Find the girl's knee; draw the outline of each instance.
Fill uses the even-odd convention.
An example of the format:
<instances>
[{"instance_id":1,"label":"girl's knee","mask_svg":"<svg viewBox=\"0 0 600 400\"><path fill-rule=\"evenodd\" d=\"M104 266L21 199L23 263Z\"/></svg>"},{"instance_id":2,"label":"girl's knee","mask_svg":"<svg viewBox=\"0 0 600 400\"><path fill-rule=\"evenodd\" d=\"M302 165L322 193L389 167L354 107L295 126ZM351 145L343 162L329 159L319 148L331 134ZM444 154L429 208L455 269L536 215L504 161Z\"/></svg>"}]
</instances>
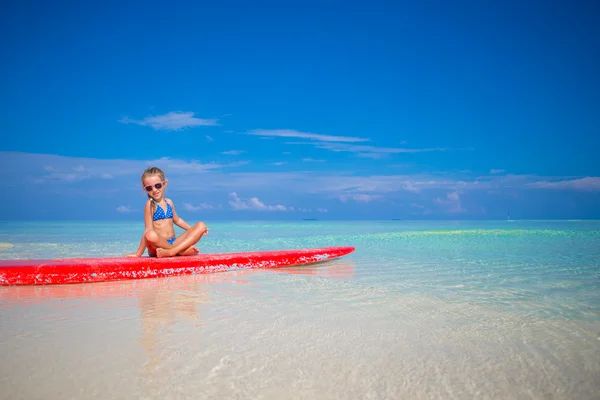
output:
<instances>
[{"instance_id":1,"label":"girl's knee","mask_svg":"<svg viewBox=\"0 0 600 400\"><path fill-rule=\"evenodd\" d=\"M158 239L158 235L155 231L151 230L150 230L145 233L145 239L149 242L156 242Z\"/></svg>"},{"instance_id":2,"label":"girl's knee","mask_svg":"<svg viewBox=\"0 0 600 400\"><path fill-rule=\"evenodd\" d=\"M202 222L199 222L195 224L194 227L195 230L206 231L207 229L206 224Z\"/></svg>"}]
</instances>

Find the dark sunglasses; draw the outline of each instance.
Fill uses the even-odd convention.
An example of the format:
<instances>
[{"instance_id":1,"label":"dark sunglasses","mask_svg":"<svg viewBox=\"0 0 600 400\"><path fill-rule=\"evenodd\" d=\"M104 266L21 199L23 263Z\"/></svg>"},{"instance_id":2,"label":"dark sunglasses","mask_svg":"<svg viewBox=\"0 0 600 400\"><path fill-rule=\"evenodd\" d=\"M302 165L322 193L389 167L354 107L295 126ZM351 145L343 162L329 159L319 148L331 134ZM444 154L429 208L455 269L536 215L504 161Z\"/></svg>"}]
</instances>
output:
<instances>
[{"instance_id":1,"label":"dark sunglasses","mask_svg":"<svg viewBox=\"0 0 600 400\"><path fill-rule=\"evenodd\" d=\"M160 182L158 183L157 183L153 186L145 186L145 190L149 192L153 190L153 188L160 189L163 187L164 182Z\"/></svg>"}]
</instances>

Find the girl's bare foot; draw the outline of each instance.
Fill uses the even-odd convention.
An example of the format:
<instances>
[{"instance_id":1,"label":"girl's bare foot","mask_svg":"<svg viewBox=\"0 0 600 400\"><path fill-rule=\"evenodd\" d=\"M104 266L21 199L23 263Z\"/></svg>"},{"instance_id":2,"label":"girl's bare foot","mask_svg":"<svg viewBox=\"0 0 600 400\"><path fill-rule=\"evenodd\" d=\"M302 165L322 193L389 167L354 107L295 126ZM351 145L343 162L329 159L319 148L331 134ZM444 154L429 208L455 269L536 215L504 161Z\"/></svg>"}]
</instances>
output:
<instances>
[{"instance_id":1,"label":"girl's bare foot","mask_svg":"<svg viewBox=\"0 0 600 400\"><path fill-rule=\"evenodd\" d=\"M170 249L157 248L156 250L156 254L158 258L170 257L175 256L173 255Z\"/></svg>"},{"instance_id":2,"label":"girl's bare foot","mask_svg":"<svg viewBox=\"0 0 600 400\"><path fill-rule=\"evenodd\" d=\"M179 253L179 255L184 256L190 256L195 255L199 253L199 250L194 246L193 246Z\"/></svg>"}]
</instances>

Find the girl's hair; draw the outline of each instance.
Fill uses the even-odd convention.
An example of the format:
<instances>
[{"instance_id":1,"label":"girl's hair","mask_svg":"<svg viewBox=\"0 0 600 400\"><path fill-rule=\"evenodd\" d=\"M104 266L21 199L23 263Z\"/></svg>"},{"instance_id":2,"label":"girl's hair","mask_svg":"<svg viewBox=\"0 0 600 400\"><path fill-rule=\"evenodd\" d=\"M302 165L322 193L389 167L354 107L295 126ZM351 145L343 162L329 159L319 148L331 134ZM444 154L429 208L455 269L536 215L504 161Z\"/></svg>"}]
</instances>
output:
<instances>
[{"instance_id":1,"label":"girl's hair","mask_svg":"<svg viewBox=\"0 0 600 400\"><path fill-rule=\"evenodd\" d=\"M165 181L165 176L164 172L160 169L156 167L149 167L142 173L141 178L142 186L144 183L144 179L151 176L157 175L160 177L161 181ZM147 193L148 199L151 200L152 214L154 213L155 202L153 198L151 197L149 193Z\"/></svg>"}]
</instances>

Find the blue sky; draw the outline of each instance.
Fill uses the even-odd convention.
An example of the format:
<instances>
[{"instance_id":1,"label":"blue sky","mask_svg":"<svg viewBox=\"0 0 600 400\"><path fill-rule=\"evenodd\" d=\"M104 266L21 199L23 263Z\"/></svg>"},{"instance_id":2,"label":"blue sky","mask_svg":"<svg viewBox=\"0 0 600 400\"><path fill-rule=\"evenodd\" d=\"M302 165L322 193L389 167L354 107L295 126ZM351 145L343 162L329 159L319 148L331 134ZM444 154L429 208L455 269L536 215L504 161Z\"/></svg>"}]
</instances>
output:
<instances>
[{"instance_id":1,"label":"blue sky","mask_svg":"<svg viewBox=\"0 0 600 400\"><path fill-rule=\"evenodd\" d=\"M504 219L509 212L513 218L600 218L600 62L600 31L595 20L600 8L592 2L442 1L408 2L375 1L229 2L58 2L25 1L3 6L0 21L2 62L0 66L0 165L5 181L5 219L140 219L146 195L140 190L139 175L150 164L164 169L170 182L168 194L185 220L262 219Z\"/></svg>"}]
</instances>

